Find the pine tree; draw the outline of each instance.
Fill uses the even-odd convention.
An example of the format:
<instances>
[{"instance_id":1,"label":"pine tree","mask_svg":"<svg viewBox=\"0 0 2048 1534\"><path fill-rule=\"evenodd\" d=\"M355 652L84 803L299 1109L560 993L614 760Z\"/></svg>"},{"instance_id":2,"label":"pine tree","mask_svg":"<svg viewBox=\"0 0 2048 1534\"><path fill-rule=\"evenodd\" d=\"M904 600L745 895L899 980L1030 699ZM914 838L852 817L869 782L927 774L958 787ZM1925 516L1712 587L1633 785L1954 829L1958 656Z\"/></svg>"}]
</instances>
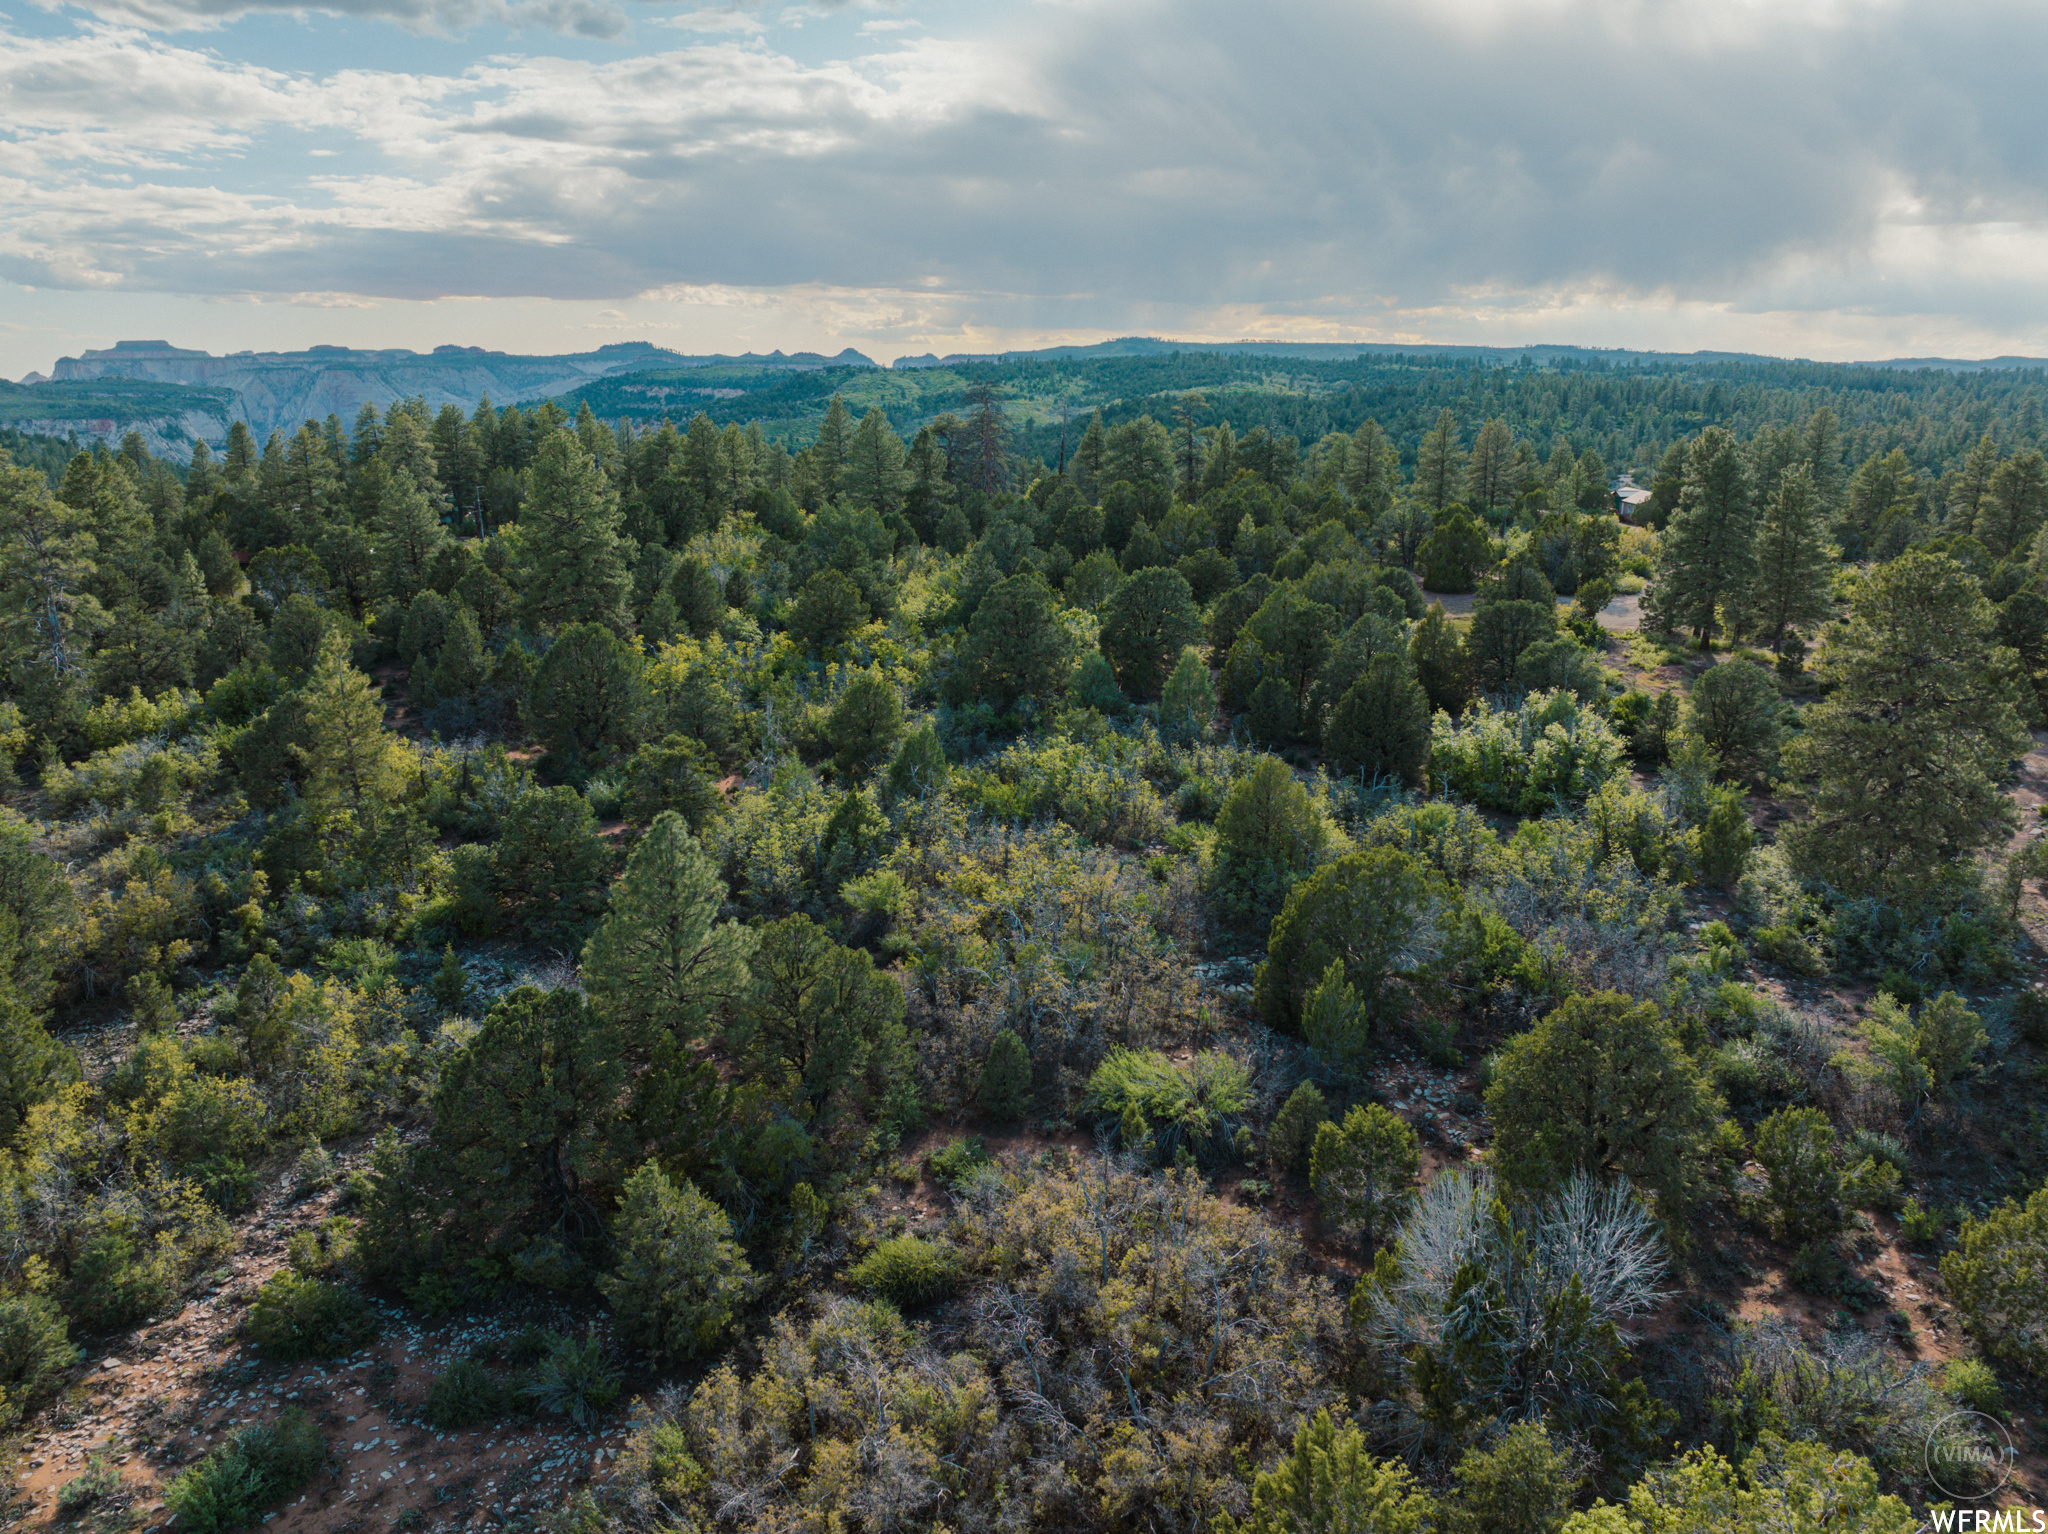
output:
<instances>
[{"instance_id":1,"label":"pine tree","mask_svg":"<svg viewBox=\"0 0 2048 1534\"><path fill-rule=\"evenodd\" d=\"M1391 511L1398 486L1399 454L1376 420L1368 418L1352 435L1345 458L1343 476L1345 487L1355 505L1369 517L1376 518Z\"/></svg>"},{"instance_id":2,"label":"pine tree","mask_svg":"<svg viewBox=\"0 0 2048 1534\"><path fill-rule=\"evenodd\" d=\"M1440 512L1448 505L1461 501L1464 488L1465 464L1459 441L1459 428L1451 411L1447 408L1440 411L1431 430L1425 434L1418 447L1414 492L1433 511Z\"/></svg>"},{"instance_id":3,"label":"pine tree","mask_svg":"<svg viewBox=\"0 0 2048 1534\"><path fill-rule=\"evenodd\" d=\"M754 1275L734 1237L729 1216L687 1180L675 1185L655 1161L646 1162L627 1179L613 1233L619 1259L615 1268L598 1280L598 1288L617 1314L620 1333L658 1366L675 1365L714 1349L730 1331L735 1314L754 1292Z\"/></svg>"},{"instance_id":4,"label":"pine tree","mask_svg":"<svg viewBox=\"0 0 2048 1534\"><path fill-rule=\"evenodd\" d=\"M1163 738L1175 744L1195 744L1205 738L1215 714L1215 694L1211 676L1197 649L1191 644L1183 648L1178 661L1162 691L1157 723Z\"/></svg>"},{"instance_id":5,"label":"pine tree","mask_svg":"<svg viewBox=\"0 0 2048 1534\"><path fill-rule=\"evenodd\" d=\"M632 582L620 538L621 512L604 476L571 432L557 430L541 441L531 468L531 494L520 511L523 617L532 628L549 628L580 622L595 622L622 634L629 632L628 596Z\"/></svg>"},{"instance_id":6,"label":"pine tree","mask_svg":"<svg viewBox=\"0 0 2048 1534\"><path fill-rule=\"evenodd\" d=\"M1107 464L1107 432L1102 412L1098 406L1092 413L1073 456L1072 475L1077 488L1085 498L1098 503L1109 482L1104 477Z\"/></svg>"},{"instance_id":7,"label":"pine tree","mask_svg":"<svg viewBox=\"0 0 2048 1534\"><path fill-rule=\"evenodd\" d=\"M1304 1040L1340 1083L1360 1081L1372 1058L1371 1029L1356 991L1349 983L1342 959L1333 958L1308 996L1303 1012L1302 1033Z\"/></svg>"},{"instance_id":8,"label":"pine tree","mask_svg":"<svg viewBox=\"0 0 2048 1534\"><path fill-rule=\"evenodd\" d=\"M1323 1218L1334 1227L1359 1230L1364 1251L1378 1251L1410 1203L1419 1167L1419 1147L1414 1129L1379 1103L1352 1108L1341 1123L1325 1123L1317 1129L1311 1149L1310 1177Z\"/></svg>"},{"instance_id":9,"label":"pine tree","mask_svg":"<svg viewBox=\"0 0 2048 1534\"><path fill-rule=\"evenodd\" d=\"M1656 620L1668 631L1690 630L1704 648L1719 630L1721 605L1739 606L1747 597L1756 569L1755 522L1747 465L1732 435L1722 427L1709 427L1689 449L1679 505L1660 543L1657 576L1650 598Z\"/></svg>"},{"instance_id":10,"label":"pine tree","mask_svg":"<svg viewBox=\"0 0 2048 1534\"><path fill-rule=\"evenodd\" d=\"M528 726L565 768L573 772L587 769L636 740L646 717L648 703L644 661L638 652L608 627L595 623L578 623L566 629L538 663L524 707Z\"/></svg>"},{"instance_id":11,"label":"pine tree","mask_svg":"<svg viewBox=\"0 0 2048 1534\"><path fill-rule=\"evenodd\" d=\"M906 466L906 450L878 404L867 410L851 439L842 478L843 497L852 504L886 515L900 510L912 477Z\"/></svg>"},{"instance_id":12,"label":"pine tree","mask_svg":"<svg viewBox=\"0 0 2048 1534\"><path fill-rule=\"evenodd\" d=\"M886 1100L910 1070L911 1054L903 1023L906 1003L896 979L875 970L869 953L840 946L805 916L793 916L763 928L750 964L752 979L731 1036L759 1080L777 1080L796 1098L804 1121L817 1128L835 1119L857 1093L873 1104Z\"/></svg>"},{"instance_id":13,"label":"pine tree","mask_svg":"<svg viewBox=\"0 0 2048 1534\"><path fill-rule=\"evenodd\" d=\"M612 1122L622 1077L617 1038L579 993L525 986L505 997L488 1013L475 1037L445 1066L432 1103L431 1159L447 1169L443 1192L457 1249L513 1246L511 1234L575 1255L595 1248L605 1224L587 1191L611 1165Z\"/></svg>"},{"instance_id":14,"label":"pine tree","mask_svg":"<svg viewBox=\"0 0 2048 1534\"><path fill-rule=\"evenodd\" d=\"M1784 473L1758 527L1756 541L1756 574L1742 607L1742 627L1751 632L1767 636L1774 654L1781 649L1787 632L1819 623L1829 612L1830 582L1836 562L1825 540L1826 517L1809 468L1799 463Z\"/></svg>"},{"instance_id":15,"label":"pine tree","mask_svg":"<svg viewBox=\"0 0 2048 1534\"><path fill-rule=\"evenodd\" d=\"M1822 406L1808 419L1804 442L1804 457L1813 478L1814 490L1824 521L1830 523L1839 510L1843 481L1839 427L1836 416L1830 407Z\"/></svg>"},{"instance_id":16,"label":"pine tree","mask_svg":"<svg viewBox=\"0 0 2048 1534\"><path fill-rule=\"evenodd\" d=\"M1117 680L1128 694L1140 700L1156 696L1181 651L1202 638L1202 619L1185 577L1169 567L1137 571L1105 603L1099 638L1100 649L1115 668Z\"/></svg>"},{"instance_id":17,"label":"pine tree","mask_svg":"<svg viewBox=\"0 0 2048 1534\"><path fill-rule=\"evenodd\" d=\"M849 460L855 427L842 395L834 393L808 456L817 489L818 504L830 503L840 495L843 477Z\"/></svg>"},{"instance_id":18,"label":"pine tree","mask_svg":"<svg viewBox=\"0 0 2048 1534\"><path fill-rule=\"evenodd\" d=\"M902 733L904 720L903 702L895 686L879 671L869 671L856 678L842 694L826 720L826 736L833 746L835 765L843 777L863 776L894 751Z\"/></svg>"},{"instance_id":19,"label":"pine tree","mask_svg":"<svg viewBox=\"0 0 2048 1534\"><path fill-rule=\"evenodd\" d=\"M2000 458L1997 440L1986 432L1971 449L1950 483L1946 506L1949 527L1972 534L1977 526L1980 511Z\"/></svg>"},{"instance_id":20,"label":"pine tree","mask_svg":"<svg viewBox=\"0 0 2048 1534\"><path fill-rule=\"evenodd\" d=\"M384 724L384 706L374 683L350 664L348 638L338 630L327 633L300 697L309 745L293 748L305 771L304 805L317 827L335 827L345 819L364 832L374 833L401 799L412 767L411 752Z\"/></svg>"},{"instance_id":21,"label":"pine tree","mask_svg":"<svg viewBox=\"0 0 2048 1534\"><path fill-rule=\"evenodd\" d=\"M742 988L751 940L746 928L716 919L726 894L711 858L704 852L681 815L671 810L660 813L637 845L611 895L609 911L582 952L583 983L594 1007L639 1049L648 1049L659 1034L670 1034L687 1044L697 1042L719 1010Z\"/></svg>"},{"instance_id":22,"label":"pine tree","mask_svg":"<svg viewBox=\"0 0 2048 1534\"><path fill-rule=\"evenodd\" d=\"M1388 776L1411 788L1420 784L1430 745L1431 714L1429 697L1413 673L1406 654L1375 655L1364 672L1338 703L1325 730L1325 745L1333 766L1345 773L1357 773L1373 781Z\"/></svg>"},{"instance_id":23,"label":"pine tree","mask_svg":"<svg viewBox=\"0 0 2048 1534\"><path fill-rule=\"evenodd\" d=\"M1032 1064L1028 1050L1020 1036L1012 1030L1004 1028L992 1040L979 1077L977 1100L986 1115L996 1123L1014 1123L1024 1118L1030 1107L1032 1082Z\"/></svg>"},{"instance_id":24,"label":"pine tree","mask_svg":"<svg viewBox=\"0 0 2048 1534\"><path fill-rule=\"evenodd\" d=\"M1973 527L1976 536L1995 557L2024 557L2029 551L2048 511L2048 463L2038 451L2026 450L2000 464L1990 478Z\"/></svg>"},{"instance_id":25,"label":"pine tree","mask_svg":"<svg viewBox=\"0 0 2048 1534\"><path fill-rule=\"evenodd\" d=\"M1815 670L1831 689L1824 701L1805 710L1805 727L1788 752L1792 768L1813 778L1807 817L1786 830L1785 841L1801 871L1828 880L1853 895L1876 894L1909 901L1922 897L1974 853L2007 837L2015 812L1998 787L2029 742L2014 655L1993 645L1995 612L1975 578L1942 554L1916 548L1872 571L1857 590L1848 619L1831 627Z\"/></svg>"},{"instance_id":26,"label":"pine tree","mask_svg":"<svg viewBox=\"0 0 2048 1534\"><path fill-rule=\"evenodd\" d=\"M82 512L51 495L44 475L0 461L0 577L0 589L6 600L3 622L10 647L28 670L40 674L43 712L54 711L54 698L84 685L90 635L102 616L100 605L85 589L98 547Z\"/></svg>"},{"instance_id":27,"label":"pine tree","mask_svg":"<svg viewBox=\"0 0 2048 1534\"><path fill-rule=\"evenodd\" d=\"M1464 639L1450 622L1441 604L1432 603L1411 634L1409 649L1415 675L1424 691L1431 709L1459 715L1470 697L1471 681L1470 663Z\"/></svg>"},{"instance_id":28,"label":"pine tree","mask_svg":"<svg viewBox=\"0 0 2048 1534\"><path fill-rule=\"evenodd\" d=\"M1498 509L1512 501L1515 446L1513 433L1506 422L1497 417L1488 419L1475 439L1470 456L1466 479L1470 505L1487 519L1493 519Z\"/></svg>"},{"instance_id":29,"label":"pine tree","mask_svg":"<svg viewBox=\"0 0 2048 1534\"><path fill-rule=\"evenodd\" d=\"M467 973L450 942L445 945L442 961L430 986L430 994L445 1013L458 1013L462 1011L469 992L469 981Z\"/></svg>"},{"instance_id":30,"label":"pine tree","mask_svg":"<svg viewBox=\"0 0 2048 1534\"><path fill-rule=\"evenodd\" d=\"M380 594L408 603L429 584L431 565L446 541L446 533L425 489L416 483L407 472L394 472L386 482L376 513L377 556Z\"/></svg>"},{"instance_id":31,"label":"pine tree","mask_svg":"<svg viewBox=\"0 0 2048 1534\"><path fill-rule=\"evenodd\" d=\"M1609 992L1572 996L1531 1029L1502 1047L1485 1101L1498 1133L1493 1153L1499 1174L1510 1186L1533 1192L1553 1189L1577 1173L1607 1180L1620 1175L1656 1194L1664 1218L1675 1217L1689 1202L1698 1161L1715 1118L1715 1101L1707 1081L1654 1005Z\"/></svg>"},{"instance_id":32,"label":"pine tree","mask_svg":"<svg viewBox=\"0 0 2048 1534\"><path fill-rule=\"evenodd\" d=\"M962 700L983 699L999 709L1011 709L1028 699L1045 708L1063 697L1076 659L1076 644L1060 617L1057 601L1036 569L1028 568L995 584L977 607L962 649L954 686Z\"/></svg>"}]
</instances>

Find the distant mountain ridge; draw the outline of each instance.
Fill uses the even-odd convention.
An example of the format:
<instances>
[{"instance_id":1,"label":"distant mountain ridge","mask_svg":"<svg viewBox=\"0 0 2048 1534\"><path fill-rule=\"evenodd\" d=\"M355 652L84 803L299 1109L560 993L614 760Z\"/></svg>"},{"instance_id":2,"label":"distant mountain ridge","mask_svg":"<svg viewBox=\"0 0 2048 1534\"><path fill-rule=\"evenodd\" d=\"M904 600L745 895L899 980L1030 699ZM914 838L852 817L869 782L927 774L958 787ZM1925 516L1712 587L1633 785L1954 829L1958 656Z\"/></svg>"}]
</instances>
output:
<instances>
[{"instance_id":1,"label":"distant mountain ridge","mask_svg":"<svg viewBox=\"0 0 2048 1534\"><path fill-rule=\"evenodd\" d=\"M1099 343L983 353L926 354L895 358L891 368L930 368L977 364L1169 355L1175 353L1220 353L1315 361L1341 360L1359 356L1405 356L1480 359L1508 363L1524 358L1536 365L1554 364L1560 360L1663 363L1766 363L1790 360L1765 354L1705 350L1686 353L1599 348L1547 343L1505 347L1430 343L1294 342L1249 339L1226 342L1191 342L1149 337L1125 337ZM2048 358L2004 356L1991 359L1908 358L1849 363L1842 366L1962 371L2048 367Z\"/></svg>"},{"instance_id":2,"label":"distant mountain ridge","mask_svg":"<svg viewBox=\"0 0 2048 1534\"><path fill-rule=\"evenodd\" d=\"M832 358L811 352L702 356L684 355L643 342L615 343L588 352L558 355L522 355L447 344L424 354L401 348L365 350L339 346L315 346L295 352L241 352L222 357L157 341L122 341L111 347L57 360L49 381L35 380L29 388L123 380L233 391L215 432L195 421L160 421L158 433L168 443L201 434L216 438L240 418L259 436L333 413L349 420L366 402L385 410L394 400L421 396L432 410L451 402L469 411L486 395L500 406L554 397L597 378L645 370L730 365L803 370L876 364L850 347ZM99 435L79 419L72 429Z\"/></svg>"}]
</instances>

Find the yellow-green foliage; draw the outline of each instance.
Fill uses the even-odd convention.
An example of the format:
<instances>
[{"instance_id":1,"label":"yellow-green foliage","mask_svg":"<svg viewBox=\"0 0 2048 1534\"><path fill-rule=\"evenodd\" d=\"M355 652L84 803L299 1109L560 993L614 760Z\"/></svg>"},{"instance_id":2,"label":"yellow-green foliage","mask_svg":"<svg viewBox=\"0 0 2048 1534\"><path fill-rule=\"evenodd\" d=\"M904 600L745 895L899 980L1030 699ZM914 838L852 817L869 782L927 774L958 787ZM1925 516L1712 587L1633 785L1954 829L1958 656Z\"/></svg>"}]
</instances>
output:
<instances>
[{"instance_id":1,"label":"yellow-green foliage","mask_svg":"<svg viewBox=\"0 0 2048 1534\"><path fill-rule=\"evenodd\" d=\"M811 1319L779 1318L751 1372L722 1364L696 1390L683 1417L684 1442L642 1431L633 1462L676 1466L677 1514L748 1531L939 1525L970 1534L1006 1529L1199 1528L1212 1514L1252 1512L1238 1465L1262 1461L1291 1441L1301 1420L1334 1397L1329 1365L1341 1333L1339 1304L1324 1281L1307 1275L1296 1241L1207 1193L1194 1175L1139 1176L1104 1165L1071 1170L1049 1165L978 1182L952 1224L968 1279L950 1313L967 1327L964 1347L953 1353L886 1304L826 1299Z\"/></svg>"},{"instance_id":2,"label":"yellow-green foliage","mask_svg":"<svg viewBox=\"0 0 2048 1534\"><path fill-rule=\"evenodd\" d=\"M1980 1218L1964 1221L1955 1248L1941 1260L1942 1278L1970 1330L1990 1354L2022 1367L2037 1377L2048 1376L2048 1186L2033 1193L2024 1205L2010 1201Z\"/></svg>"},{"instance_id":3,"label":"yellow-green foliage","mask_svg":"<svg viewBox=\"0 0 2048 1534\"><path fill-rule=\"evenodd\" d=\"M125 698L106 697L86 711L81 725L88 744L96 752L150 736L175 736L190 728L201 702L198 692L173 688L153 698L146 697L139 687L131 687Z\"/></svg>"},{"instance_id":4,"label":"yellow-green foliage","mask_svg":"<svg viewBox=\"0 0 2048 1534\"><path fill-rule=\"evenodd\" d=\"M1537 814L1559 802L1585 799L1622 770L1623 742L1601 714L1565 691L1534 693L1513 709L1497 709L1482 698L1458 723L1439 712L1432 731L1430 773L1432 784L1483 807L1524 814Z\"/></svg>"},{"instance_id":5,"label":"yellow-green foliage","mask_svg":"<svg viewBox=\"0 0 2048 1534\"><path fill-rule=\"evenodd\" d=\"M1560 1534L1773 1534L1793 1530L1856 1530L1860 1534L1909 1534L1920 1525L1904 1502L1879 1492L1876 1471L1860 1457L1811 1443L1787 1443L1768 1436L1743 1462L1741 1471L1711 1448L1700 1449L1645 1475L1621 1506L1600 1503L1567 1519Z\"/></svg>"},{"instance_id":6,"label":"yellow-green foliage","mask_svg":"<svg viewBox=\"0 0 2048 1534\"><path fill-rule=\"evenodd\" d=\"M1164 838L1171 819L1157 790L1143 774L1144 750L1142 743L1111 734L1094 745L1063 737L1038 746L1022 741L1009 746L981 766L958 777L959 793L970 805L999 820L1030 822L1049 818L1061 821L1094 842L1130 847L1156 842Z\"/></svg>"}]
</instances>

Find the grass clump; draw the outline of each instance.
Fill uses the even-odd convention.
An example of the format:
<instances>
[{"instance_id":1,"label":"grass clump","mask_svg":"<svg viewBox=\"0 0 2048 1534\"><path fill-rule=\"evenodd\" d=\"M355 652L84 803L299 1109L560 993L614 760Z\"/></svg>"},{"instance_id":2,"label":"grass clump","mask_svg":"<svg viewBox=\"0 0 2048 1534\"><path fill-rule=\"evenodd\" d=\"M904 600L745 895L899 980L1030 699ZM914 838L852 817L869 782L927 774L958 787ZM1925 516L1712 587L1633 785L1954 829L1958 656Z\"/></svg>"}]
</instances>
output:
<instances>
[{"instance_id":1,"label":"grass clump","mask_svg":"<svg viewBox=\"0 0 2048 1534\"><path fill-rule=\"evenodd\" d=\"M854 1287L894 1303L900 1309L912 1309L935 1302L951 1294L959 1281L961 1266L959 1256L954 1250L911 1236L899 1236L882 1241L847 1273Z\"/></svg>"},{"instance_id":2,"label":"grass clump","mask_svg":"<svg viewBox=\"0 0 2048 1534\"><path fill-rule=\"evenodd\" d=\"M441 1431L460 1430L505 1414L510 1404L509 1394L480 1363L472 1359L461 1359L437 1376L430 1386L423 1408L423 1415L430 1425Z\"/></svg>"},{"instance_id":3,"label":"grass clump","mask_svg":"<svg viewBox=\"0 0 2048 1534\"><path fill-rule=\"evenodd\" d=\"M618 1398L619 1375L608 1366L602 1345L593 1326L580 1341L555 1334L521 1390L539 1411L568 1418L581 1429Z\"/></svg>"},{"instance_id":4,"label":"grass clump","mask_svg":"<svg viewBox=\"0 0 2048 1534\"><path fill-rule=\"evenodd\" d=\"M1154 1156L1163 1163L1187 1160L1204 1163L1222 1160L1248 1146L1250 1135L1246 1120L1252 1101L1249 1073L1241 1062L1219 1051L1209 1051L1180 1063L1157 1051L1116 1050L1109 1055L1090 1078L1085 1108L1104 1126L1113 1126L1124 1149Z\"/></svg>"}]
</instances>

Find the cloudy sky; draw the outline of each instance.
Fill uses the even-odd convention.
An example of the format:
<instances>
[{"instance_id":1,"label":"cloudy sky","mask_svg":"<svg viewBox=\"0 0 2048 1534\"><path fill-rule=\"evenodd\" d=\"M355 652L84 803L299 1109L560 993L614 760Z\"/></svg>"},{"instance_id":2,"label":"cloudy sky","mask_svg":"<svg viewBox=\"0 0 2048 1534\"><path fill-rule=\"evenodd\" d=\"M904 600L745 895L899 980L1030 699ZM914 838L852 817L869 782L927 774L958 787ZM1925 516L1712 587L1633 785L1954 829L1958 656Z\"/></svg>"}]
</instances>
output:
<instances>
[{"instance_id":1,"label":"cloudy sky","mask_svg":"<svg viewBox=\"0 0 2048 1534\"><path fill-rule=\"evenodd\" d=\"M695 351L856 346L876 357L1130 335L1741 348L1824 358L2048 352L2048 5L1939 0L894 0L698 9L624 0L0 0L0 375L126 336L217 350L330 343L557 351L640 338Z\"/></svg>"}]
</instances>

